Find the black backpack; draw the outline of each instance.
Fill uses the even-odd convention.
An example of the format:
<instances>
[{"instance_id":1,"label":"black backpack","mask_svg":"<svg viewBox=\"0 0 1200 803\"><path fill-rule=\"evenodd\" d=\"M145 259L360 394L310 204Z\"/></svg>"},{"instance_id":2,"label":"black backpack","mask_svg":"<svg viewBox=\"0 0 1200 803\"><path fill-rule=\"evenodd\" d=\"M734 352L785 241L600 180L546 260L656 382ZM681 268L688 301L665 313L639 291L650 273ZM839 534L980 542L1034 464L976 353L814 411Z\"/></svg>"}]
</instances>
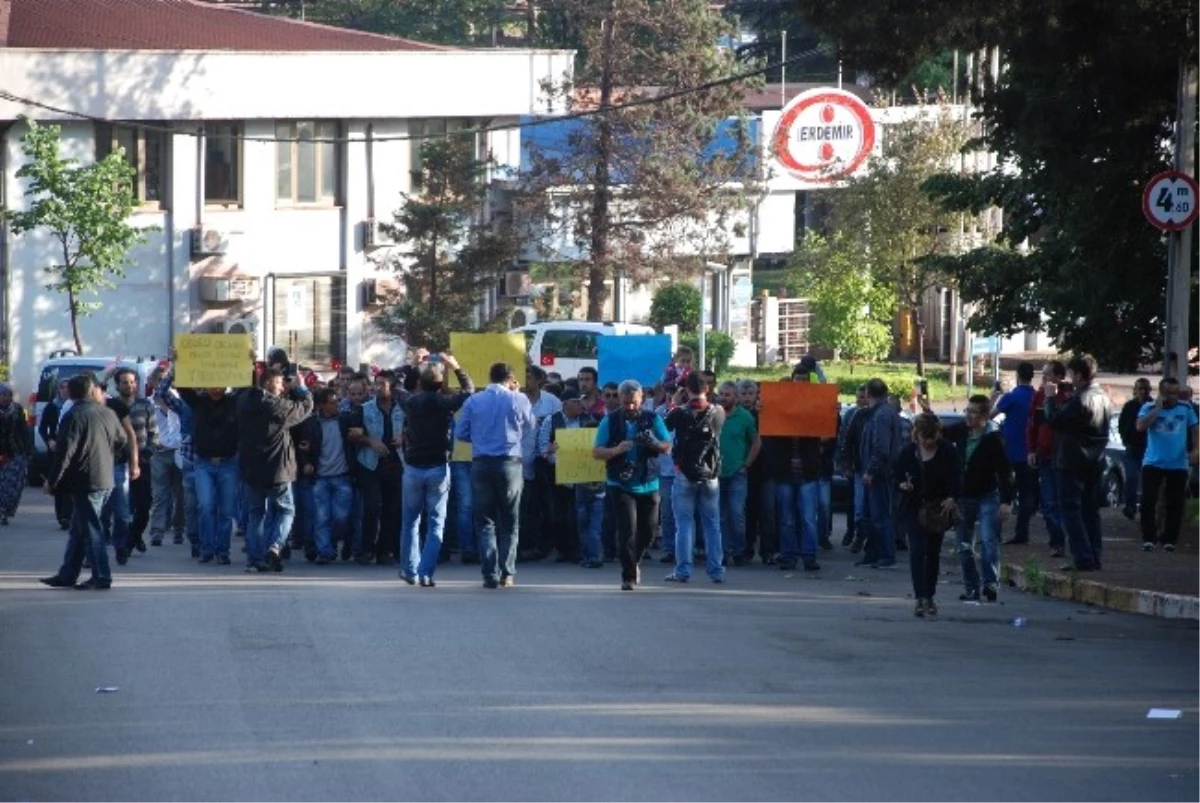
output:
<instances>
[{"instance_id":1,"label":"black backpack","mask_svg":"<svg viewBox=\"0 0 1200 803\"><path fill-rule=\"evenodd\" d=\"M715 408L710 405L702 412L688 412L687 414L674 416L677 422L675 442L673 449L674 461L682 474L689 482L705 482L718 478L721 462L717 435L713 426Z\"/></svg>"}]
</instances>

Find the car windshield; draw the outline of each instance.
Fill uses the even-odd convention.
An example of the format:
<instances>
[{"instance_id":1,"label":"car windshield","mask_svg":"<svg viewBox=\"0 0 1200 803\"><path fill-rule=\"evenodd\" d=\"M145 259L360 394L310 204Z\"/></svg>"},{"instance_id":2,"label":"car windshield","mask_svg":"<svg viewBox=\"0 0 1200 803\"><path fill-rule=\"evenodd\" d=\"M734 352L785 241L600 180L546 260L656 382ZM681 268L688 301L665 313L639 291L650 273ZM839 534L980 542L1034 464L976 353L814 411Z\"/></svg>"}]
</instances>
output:
<instances>
[{"instance_id":1,"label":"car windshield","mask_svg":"<svg viewBox=\"0 0 1200 803\"><path fill-rule=\"evenodd\" d=\"M62 381L84 373L91 373L99 381L103 380L104 368L91 365L60 362L45 366L39 378L37 392L37 402L46 404L54 399L58 384Z\"/></svg>"}]
</instances>

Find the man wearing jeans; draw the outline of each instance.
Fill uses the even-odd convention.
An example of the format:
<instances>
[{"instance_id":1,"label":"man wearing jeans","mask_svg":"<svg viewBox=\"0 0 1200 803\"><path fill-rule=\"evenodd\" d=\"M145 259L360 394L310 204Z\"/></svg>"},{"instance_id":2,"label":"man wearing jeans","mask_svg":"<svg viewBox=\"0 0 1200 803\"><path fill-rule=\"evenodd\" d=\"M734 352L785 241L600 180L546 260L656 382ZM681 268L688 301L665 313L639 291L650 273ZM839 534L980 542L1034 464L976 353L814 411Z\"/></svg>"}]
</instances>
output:
<instances>
[{"instance_id":1,"label":"man wearing jeans","mask_svg":"<svg viewBox=\"0 0 1200 803\"><path fill-rule=\"evenodd\" d=\"M557 548L561 556L567 555L582 556L580 563L584 568L599 568L603 566L603 553L601 534L605 503L605 493L603 483L578 483L561 485L555 484L551 490L555 515L552 517L559 532ZM563 409L547 417L538 430L537 443L538 452L551 467L552 475L557 461L557 433L563 429L594 428L598 423L594 417L584 412L580 391L567 389L562 396ZM570 527L570 513L573 509L575 528ZM567 543L573 537L575 544Z\"/></svg>"},{"instance_id":2,"label":"man wearing jeans","mask_svg":"<svg viewBox=\"0 0 1200 803\"><path fill-rule=\"evenodd\" d=\"M728 380L720 386L719 401L724 411L725 420L720 432L721 471L719 480L720 490L721 524L726 555L730 557L734 566L743 566L746 562L748 477L750 468L754 463L762 446L754 416L740 404L737 384Z\"/></svg>"},{"instance_id":3,"label":"man wearing jeans","mask_svg":"<svg viewBox=\"0 0 1200 803\"><path fill-rule=\"evenodd\" d=\"M442 545L443 531L451 483L449 464L454 416L475 390L471 380L452 355L440 354L437 362L426 363L420 372L417 392L405 401L403 494L399 576L410 585L419 580L421 587L434 587L434 575ZM444 391L446 369L454 370L460 390L452 395ZM422 516L428 516L424 548L420 548L419 536Z\"/></svg>"},{"instance_id":4,"label":"man wearing jeans","mask_svg":"<svg viewBox=\"0 0 1200 803\"><path fill-rule=\"evenodd\" d=\"M1149 379L1139 378L1133 385L1133 398L1126 402L1120 412L1118 420L1118 433L1125 448L1122 457L1124 467L1123 502L1123 515L1132 521L1137 515L1140 481L1144 458L1147 447L1147 434L1138 429L1137 422L1143 408L1154 401L1151 395L1151 385Z\"/></svg>"},{"instance_id":5,"label":"man wearing jeans","mask_svg":"<svg viewBox=\"0 0 1200 803\"><path fill-rule=\"evenodd\" d=\"M247 572L283 571L282 552L294 518L294 507L291 486L296 476L296 458L290 430L305 420L313 410L312 397L302 382L297 382L285 397L283 371L269 367L262 374L260 386L241 395L237 407L239 430L239 463L242 474L244 498L249 510L246 538Z\"/></svg>"},{"instance_id":6,"label":"man wearing jeans","mask_svg":"<svg viewBox=\"0 0 1200 803\"><path fill-rule=\"evenodd\" d=\"M680 403L667 415L666 429L674 434L673 452L676 474L672 487L672 506L676 524L675 569L665 578L669 582L688 582L691 573L697 517L703 530L708 575L714 583L722 583L724 578L724 552L722 542L719 477L722 465L720 445L725 423L725 409L710 404L707 399L708 385L703 373L692 371L683 379Z\"/></svg>"},{"instance_id":7,"label":"man wearing jeans","mask_svg":"<svg viewBox=\"0 0 1200 803\"><path fill-rule=\"evenodd\" d=\"M307 445L307 450L298 450L302 477L296 484L310 483L308 492L311 496L312 539L313 559L319 566L335 562L337 558L336 543L346 538L353 499L353 485L350 472L354 454L347 437L351 414L339 412L339 397L333 389L325 388L313 393L315 413L302 424L300 437Z\"/></svg>"},{"instance_id":8,"label":"man wearing jeans","mask_svg":"<svg viewBox=\"0 0 1200 803\"><path fill-rule=\"evenodd\" d=\"M71 499L73 511L68 542L62 565L56 574L39 581L50 587L89 590L108 590L112 582L99 515L113 485L114 454L126 447L128 440L126 432L112 412L93 397L94 380L90 374L84 373L70 379L68 389L74 404L59 429L55 450L45 486L47 493L67 493ZM92 575L88 582L76 584L86 554L91 559Z\"/></svg>"},{"instance_id":9,"label":"man wearing jeans","mask_svg":"<svg viewBox=\"0 0 1200 803\"><path fill-rule=\"evenodd\" d=\"M1046 384L1056 384L1058 397L1056 401L1060 406L1069 398L1068 387L1065 382L1066 370L1065 365L1059 361L1051 361L1044 366L1042 387L1034 393L1027 429L1028 466L1037 473L1039 494L1039 507L1049 535L1050 557L1063 557L1066 544L1059 503L1059 492L1057 471L1054 466L1054 433L1045 417Z\"/></svg>"},{"instance_id":10,"label":"man wearing jeans","mask_svg":"<svg viewBox=\"0 0 1200 803\"><path fill-rule=\"evenodd\" d=\"M489 370L490 383L485 390L467 400L455 428L455 438L472 444L472 497L476 535L479 548L484 588L513 587L519 538L518 514L523 486L522 445L535 425L529 399L519 391L513 368L505 363L494 363Z\"/></svg>"},{"instance_id":11,"label":"man wearing jeans","mask_svg":"<svg viewBox=\"0 0 1200 803\"><path fill-rule=\"evenodd\" d=\"M859 563L881 569L895 568L895 534L892 511L892 465L902 446L899 414L887 403L888 389L882 379L874 378L867 383L867 392L871 413L865 418L860 438L860 461L863 467L862 483L869 524L867 534L859 534L855 537L868 536L867 552Z\"/></svg>"},{"instance_id":12,"label":"man wearing jeans","mask_svg":"<svg viewBox=\"0 0 1200 803\"><path fill-rule=\"evenodd\" d=\"M1138 415L1136 429L1148 437L1142 472L1144 494L1141 512L1144 551L1151 552L1155 550L1159 489L1164 488L1165 521L1162 538L1164 551L1174 552L1182 521L1189 465L1197 463L1198 425L1200 419L1192 405L1180 402L1180 386L1175 378L1165 378L1159 382L1159 398L1154 402L1144 404ZM1188 448L1189 438L1193 445L1190 454Z\"/></svg>"},{"instance_id":13,"label":"man wearing jeans","mask_svg":"<svg viewBox=\"0 0 1200 803\"><path fill-rule=\"evenodd\" d=\"M990 417L1004 416L1001 431L1015 478L1018 506L1014 535L1007 543L1014 544L1025 544L1029 542L1029 524L1037 508L1038 496L1037 477L1028 464L1028 450L1026 437L1029 416L1035 391L1033 387L1034 367L1031 363L1023 362L1018 365L1016 373L1017 386L1002 396L998 389L993 395L993 409Z\"/></svg>"}]
</instances>

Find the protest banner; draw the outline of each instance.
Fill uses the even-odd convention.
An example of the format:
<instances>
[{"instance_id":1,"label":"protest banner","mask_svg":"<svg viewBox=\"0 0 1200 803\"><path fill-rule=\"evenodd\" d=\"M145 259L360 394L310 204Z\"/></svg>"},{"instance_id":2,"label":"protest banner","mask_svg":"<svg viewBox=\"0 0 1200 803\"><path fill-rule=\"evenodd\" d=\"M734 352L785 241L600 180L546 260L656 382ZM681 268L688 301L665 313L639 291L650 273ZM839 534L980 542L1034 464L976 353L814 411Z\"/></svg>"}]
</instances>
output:
<instances>
[{"instance_id":1,"label":"protest banner","mask_svg":"<svg viewBox=\"0 0 1200 803\"><path fill-rule=\"evenodd\" d=\"M831 384L818 384L799 382L765 382L760 385L761 408L759 425L760 435L767 436L812 437L834 437L837 433L838 403L838 386Z\"/></svg>"},{"instance_id":2,"label":"protest banner","mask_svg":"<svg viewBox=\"0 0 1200 803\"><path fill-rule=\"evenodd\" d=\"M512 366L518 381L524 383L524 370L526 363L525 340L523 334L467 333L450 333L450 351L478 389L485 387L490 383L489 374L492 365L499 362L505 362Z\"/></svg>"},{"instance_id":3,"label":"protest banner","mask_svg":"<svg viewBox=\"0 0 1200 803\"><path fill-rule=\"evenodd\" d=\"M560 427L555 434L555 442L557 443L555 480L557 485L605 482L605 462L594 459L592 455L597 429L590 428L564 429Z\"/></svg>"},{"instance_id":4,"label":"protest banner","mask_svg":"<svg viewBox=\"0 0 1200 803\"><path fill-rule=\"evenodd\" d=\"M251 336L247 334L178 334L175 340L176 363L174 386L184 388L199 388L222 387L236 388L251 386L253 377L251 358Z\"/></svg>"},{"instance_id":5,"label":"protest banner","mask_svg":"<svg viewBox=\"0 0 1200 803\"><path fill-rule=\"evenodd\" d=\"M647 392L661 379L664 370L671 358L671 339L669 335L604 335L597 338L598 371L600 384L611 382L620 382L631 379L639 382Z\"/></svg>"}]
</instances>

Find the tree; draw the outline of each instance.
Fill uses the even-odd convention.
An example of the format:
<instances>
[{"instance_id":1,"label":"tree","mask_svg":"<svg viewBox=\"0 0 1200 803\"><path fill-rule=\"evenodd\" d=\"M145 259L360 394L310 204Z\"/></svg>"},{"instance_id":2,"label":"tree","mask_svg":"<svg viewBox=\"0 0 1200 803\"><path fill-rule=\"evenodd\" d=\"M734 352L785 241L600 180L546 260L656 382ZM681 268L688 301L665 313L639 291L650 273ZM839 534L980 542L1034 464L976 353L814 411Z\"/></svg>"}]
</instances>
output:
<instances>
[{"instance_id":1,"label":"tree","mask_svg":"<svg viewBox=\"0 0 1200 803\"><path fill-rule=\"evenodd\" d=\"M264 1L260 6L264 11L334 26L451 46L491 46L504 21L504 4L495 0L308 0L283 3L278 0Z\"/></svg>"},{"instance_id":2,"label":"tree","mask_svg":"<svg viewBox=\"0 0 1200 803\"><path fill-rule=\"evenodd\" d=\"M660 329L669 325L678 325L681 332L693 332L698 329L701 318L701 294L698 288L688 282L674 282L659 288L652 299L649 320L650 325Z\"/></svg>"},{"instance_id":3,"label":"tree","mask_svg":"<svg viewBox=\"0 0 1200 803\"><path fill-rule=\"evenodd\" d=\"M1148 178L1168 167L1180 65L1197 63L1197 7L1191 0L1083 4L1063 0L963 0L902 4L880 0L794 0L789 4L825 35L839 39L846 62L892 82L934 53L954 48L970 51L998 48L1003 65L996 80L986 79L976 97L983 129L982 144L996 154L996 170L978 177L945 176L926 185L952 210L976 211L994 203L1003 209L1002 249L985 248L944 263L959 279L965 299L980 302L971 327L1010 335L1023 328L1048 329L1060 348L1088 350L1113 369L1129 369L1160 357L1165 289L1165 250L1159 233L1145 222L1140 212L1140 192ZM1198 259L1194 252L1189 260L1194 272Z\"/></svg>"},{"instance_id":4,"label":"tree","mask_svg":"<svg viewBox=\"0 0 1200 803\"><path fill-rule=\"evenodd\" d=\"M960 246L956 236L961 216L947 211L922 191L923 182L956 162L969 137L969 126L954 117L944 104L931 113L916 115L888 125L883 152L871 158L864 173L848 181L845 187L830 194L835 224L844 234L861 233L867 246L866 259L875 282L894 291L901 308L912 316L918 344L918 372L924 375L925 322L921 312L926 293L935 286L953 283L935 257L957 252Z\"/></svg>"},{"instance_id":5,"label":"tree","mask_svg":"<svg viewBox=\"0 0 1200 803\"><path fill-rule=\"evenodd\" d=\"M892 340L891 322L897 305L896 293L892 287L876 281L869 268L869 256L862 240L839 233L829 238L811 233L794 254L790 265L802 294L809 299L813 323L808 337L813 344L833 349L837 358L852 361L875 361L885 358L891 350Z\"/></svg>"},{"instance_id":6,"label":"tree","mask_svg":"<svg viewBox=\"0 0 1200 803\"><path fill-rule=\"evenodd\" d=\"M67 310L77 353L84 353L79 327L80 318L86 317L102 305L85 297L114 287L112 278L123 278L130 248L145 242L148 229L131 227L128 220L137 203L132 189L136 172L120 148L98 162L83 165L61 155L59 126L41 126L31 119L22 118L28 129L21 139L25 162L15 175L28 181L26 211L4 211L15 235L41 228L47 229L56 246L55 262L45 267L52 280L44 288L67 294Z\"/></svg>"},{"instance_id":7,"label":"tree","mask_svg":"<svg viewBox=\"0 0 1200 803\"><path fill-rule=\"evenodd\" d=\"M756 81L739 80L671 98L667 93L730 78L742 69L731 52L715 46L733 27L703 0L605 0L564 0L560 5L583 37L573 81L547 87L548 95L563 99L570 109L599 109L601 113L573 121L565 141L551 144L527 141L530 168L523 177L518 212L533 231L548 223L549 238L569 230L585 255L589 321L602 319L608 279L631 272L638 278L648 278L652 271L679 273L696 268L677 259L681 253L716 259L727 250L724 233L736 215L749 207L753 189L755 144L741 115L743 95Z\"/></svg>"},{"instance_id":8,"label":"tree","mask_svg":"<svg viewBox=\"0 0 1200 803\"><path fill-rule=\"evenodd\" d=\"M408 342L425 345L432 350L448 348L450 332L473 328L473 314L483 292L496 284L515 254L515 241L510 231L482 218L487 187L484 180L489 163L475 158L475 137L470 133L426 141L420 148L421 171L414 173L414 194L402 194L403 204L383 230L402 248L392 266L402 273L406 292L403 300L385 309L376 319L382 330L403 335Z\"/></svg>"}]
</instances>

